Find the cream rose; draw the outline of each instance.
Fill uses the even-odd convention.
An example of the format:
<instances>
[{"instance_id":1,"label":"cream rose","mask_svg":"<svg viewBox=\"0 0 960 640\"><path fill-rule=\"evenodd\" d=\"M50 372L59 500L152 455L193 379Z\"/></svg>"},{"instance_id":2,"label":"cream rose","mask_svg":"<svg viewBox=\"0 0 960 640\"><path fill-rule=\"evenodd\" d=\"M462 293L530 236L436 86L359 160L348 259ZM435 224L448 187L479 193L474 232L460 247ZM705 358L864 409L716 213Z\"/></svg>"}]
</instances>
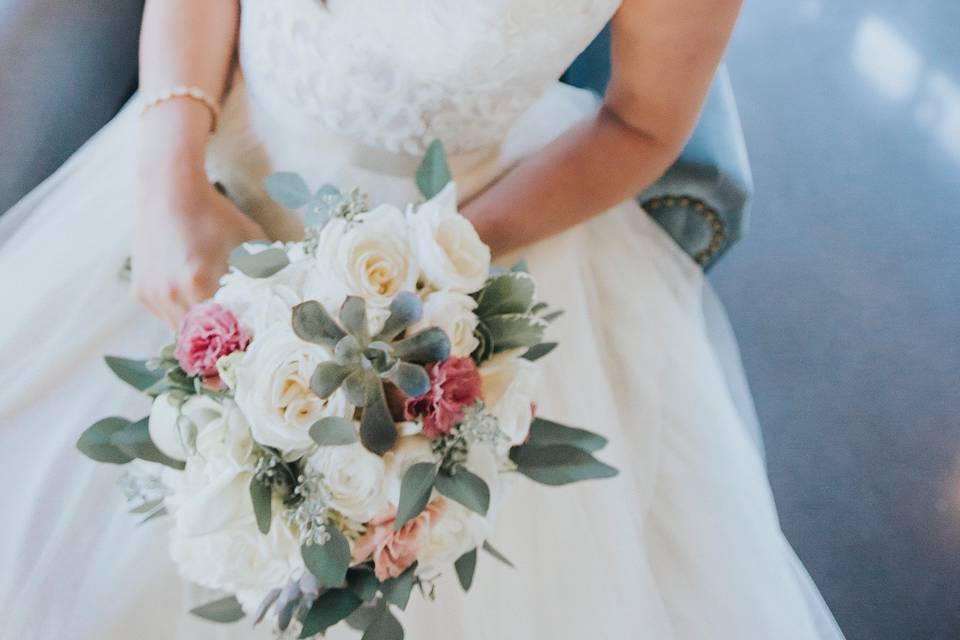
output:
<instances>
[{"instance_id":1,"label":"cream rose","mask_svg":"<svg viewBox=\"0 0 960 640\"><path fill-rule=\"evenodd\" d=\"M445 508L439 518L433 522L428 535L418 551L419 571L429 573L447 570L460 556L482 544L490 533L490 526L486 519L454 501L447 498Z\"/></svg>"},{"instance_id":2,"label":"cream rose","mask_svg":"<svg viewBox=\"0 0 960 640\"><path fill-rule=\"evenodd\" d=\"M469 356L480 343L474 334L478 324L478 318L473 312L477 305L476 301L468 295L451 291L437 291L427 295L424 301L423 316L420 322L411 328L411 333L430 327L438 327L446 333L451 342L451 355L463 357Z\"/></svg>"},{"instance_id":3,"label":"cream rose","mask_svg":"<svg viewBox=\"0 0 960 640\"><path fill-rule=\"evenodd\" d=\"M387 507L387 499L385 489L385 463L380 457L370 452L360 444L339 446L321 446L309 458L305 468L307 475L320 475L320 484L326 491L325 499L328 504L345 516L361 523L367 522Z\"/></svg>"},{"instance_id":4,"label":"cream rose","mask_svg":"<svg viewBox=\"0 0 960 640\"><path fill-rule=\"evenodd\" d=\"M400 210L388 205L383 205L350 221L335 218L325 226L320 236L316 253L320 272L335 281L326 285L331 291L340 286L345 294L361 296L373 307L385 308L398 293L405 290L415 290L418 276L418 270L407 239L408 235L406 222Z\"/></svg>"},{"instance_id":5,"label":"cream rose","mask_svg":"<svg viewBox=\"0 0 960 640\"><path fill-rule=\"evenodd\" d=\"M349 416L353 410L340 390L327 399L321 399L310 390L309 383L317 365L332 358L330 350L323 346L303 341L294 334L289 324L279 324L257 336L236 369L235 399L250 423L253 437L261 444L278 448L287 456L295 456L313 447L308 430L320 418L330 416Z\"/></svg>"},{"instance_id":6,"label":"cream rose","mask_svg":"<svg viewBox=\"0 0 960 640\"><path fill-rule=\"evenodd\" d=\"M451 182L441 193L409 213L411 242L421 270L428 283L435 289L471 293L480 289L488 276L490 264L490 250L480 239L473 225L457 212L456 189Z\"/></svg>"},{"instance_id":7,"label":"cream rose","mask_svg":"<svg viewBox=\"0 0 960 640\"><path fill-rule=\"evenodd\" d=\"M536 364L519 356L521 352L511 351L495 355L480 368L480 372L486 408L498 419L500 429L508 437L510 446L520 444L527 438L533 417L533 403L539 380L539 370Z\"/></svg>"}]
</instances>

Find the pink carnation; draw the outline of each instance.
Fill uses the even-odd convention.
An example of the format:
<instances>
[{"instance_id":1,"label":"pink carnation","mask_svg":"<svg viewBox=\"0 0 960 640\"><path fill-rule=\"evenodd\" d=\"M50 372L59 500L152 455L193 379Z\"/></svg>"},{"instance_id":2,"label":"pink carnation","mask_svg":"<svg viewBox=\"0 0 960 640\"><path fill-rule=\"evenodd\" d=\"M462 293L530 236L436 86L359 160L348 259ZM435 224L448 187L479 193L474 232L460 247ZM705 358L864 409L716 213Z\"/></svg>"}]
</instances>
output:
<instances>
[{"instance_id":1,"label":"pink carnation","mask_svg":"<svg viewBox=\"0 0 960 640\"><path fill-rule=\"evenodd\" d=\"M193 306L181 321L178 332L175 355L182 369L190 376L202 376L206 385L212 388L220 388L221 384L216 364L219 358L245 349L251 338L250 332L241 325L233 313L214 302L206 302Z\"/></svg>"},{"instance_id":2,"label":"pink carnation","mask_svg":"<svg viewBox=\"0 0 960 640\"><path fill-rule=\"evenodd\" d=\"M435 497L418 516L405 523L399 530L394 530L396 509L392 507L368 523L366 532L355 543L353 555L356 562L363 562L372 555L376 577L382 581L399 576L416 561L420 548L426 540L433 525L446 509L446 500L441 497Z\"/></svg>"},{"instance_id":3,"label":"pink carnation","mask_svg":"<svg viewBox=\"0 0 960 640\"><path fill-rule=\"evenodd\" d=\"M463 417L466 408L482 399L481 378L476 365L470 357L454 357L427 367L431 382L430 390L418 397L407 399L404 407L405 419L411 420L417 417L423 417L423 434L430 438L436 438L450 431Z\"/></svg>"}]
</instances>

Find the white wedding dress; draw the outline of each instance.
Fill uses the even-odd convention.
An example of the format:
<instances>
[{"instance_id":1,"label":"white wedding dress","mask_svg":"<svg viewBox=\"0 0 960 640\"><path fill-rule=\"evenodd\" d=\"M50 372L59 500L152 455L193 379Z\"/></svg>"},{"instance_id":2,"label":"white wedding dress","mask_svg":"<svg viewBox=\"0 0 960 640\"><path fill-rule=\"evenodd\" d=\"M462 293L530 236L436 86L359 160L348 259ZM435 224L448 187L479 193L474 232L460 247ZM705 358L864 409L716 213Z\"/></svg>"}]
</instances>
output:
<instances>
[{"instance_id":1,"label":"white wedding dress","mask_svg":"<svg viewBox=\"0 0 960 640\"><path fill-rule=\"evenodd\" d=\"M603 457L622 471L617 478L556 489L523 483L502 510L492 542L518 565L514 571L483 555L469 596L446 575L432 604L415 595L403 621L412 640L625 640L836 640L843 636L781 532L734 344L722 312L698 268L633 201L522 252L541 287L541 297L567 312L553 327L562 347L546 359L539 414L600 431L612 442ZM0 219L0 609L2 640L197 640L271 637L267 625L216 626L185 613L212 596L181 581L166 553L166 523L160 518L138 528L116 484L122 468L92 463L74 449L83 428L104 415L145 416L149 403L115 379L102 362L103 354L149 357L172 336L129 298L119 271L130 249L139 120L130 106L52 177ZM274 170L298 171L312 183L361 187L375 202L416 200L412 174L427 144L442 139L464 197L484 186L518 158L532 153L597 106L592 95L559 85L555 79L613 15L619 0L327 0L243 0L240 46L241 74L232 88L220 130L210 146L209 173L276 238L297 235L300 222L265 198L260 180ZM358 636L338 627L331 638Z\"/></svg>"}]
</instances>

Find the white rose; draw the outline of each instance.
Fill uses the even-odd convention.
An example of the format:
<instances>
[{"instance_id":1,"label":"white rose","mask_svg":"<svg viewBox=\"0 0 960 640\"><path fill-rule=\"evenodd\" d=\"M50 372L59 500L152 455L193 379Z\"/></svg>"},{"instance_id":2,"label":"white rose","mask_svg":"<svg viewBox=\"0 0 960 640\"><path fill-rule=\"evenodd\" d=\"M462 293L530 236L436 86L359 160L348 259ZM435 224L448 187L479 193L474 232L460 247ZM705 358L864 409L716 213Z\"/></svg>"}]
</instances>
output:
<instances>
[{"instance_id":1,"label":"white rose","mask_svg":"<svg viewBox=\"0 0 960 640\"><path fill-rule=\"evenodd\" d=\"M437 289L471 293L480 289L488 276L490 264L490 250L480 239L473 225L457 212L456 189L451 182L441 193L409 213L411 240L421 271L431 286Z\"/></svg>"},{"instance_id":2,"label":"white rose","mask_svg":"<svg viewBox=\"0 0 960 640\"><path fill-rule=\"evenodd\" d=\"M342 219L331 220L321 232L316 253L321 274L327 274L342 286L345 294L360 296L373 307L386 308L394 297L403 290L414 291L419 273L407 239L408 235L406 222L400 210L388 205L382 205L349 221Z\"/></svg>"},{"instance_id":3,"label":"white rose","mask_svg":"<svg viewBox=\"0 0 960 640\"><path fill-rule=\"evenodd\" d=\"M444 331L451 342L451 355L463 357L469 356L480 343L474 334L479 321L473 311L477 305L476 301L468 295L451 291L436 291L428 295L424 302L422 321L411 327L410 332L415 332L431 327L437 327Z\"/></svg>"},{"instance_id":4,"label":"white rose","mask_svg":"<svg viewBox=\"0 0 960 640\"><path fill-rule=\"evenodd\" d=\"M195 450L186 457L185 470L173 479L173 493L165 501L173 514L177 529L186 535L202 535L244 521L252 509L249 491L249 484L256 461L249 427L238 407L230 400L219 402L207 396L194 396L183 405L182 414L195 430Z\"/></svg>"},{"instance_id":5,"label":"white rose","mask_svg":"<svg viewBox=\"0 0 960 640\"><path fill-rule=\"evenodd\" d=\"M424 462L437 462L437 457L433 452L430 440L420 435L413 435L400 438L392 450L382 457L385 464L385 489L387 497L390 503L397 506L399 502L400 489L403 476L410 467L417 463Z\"/></svg>"},{"instance_id":6,"label":"white rose","mask_svg":"<svg viewBox=\"0 0 960 640\"><path fill-rule=\"evenodd\" d=\"M327 347L303 341L295 335L288 324L275 326L255 338L236 370L235 400L249 420L254 438L261 444L278 448L286 455L291 456L299 454L313 446L308 430L318 419L329 416L349 416L353 410L340 390L327 399L321 399L312 392L309 386L310 380L318 364L332 359L332 354Z\"/></svg>"},{"instance_id":7,"label":"white rose","mask_svg":"<svg viewBox=\"0 0 960 640\"><path fill-rule=\"evenodd\" d=\"M519 356L522 352L518 350L495 355L480 368L480 373L486 409L498 419L500 429L509 439L510 446L521 444L527 437L533 417L532 405L539 381L539 370L536 364Z\"/></svg>"},{"instance_id":8,"label":"white rose","mask_svg":"<svg viewBox=\"0 0 960 640\"><path fill-rule=\"evenodd\" d=\"M303 573L299 541L282 517L282 504L276 499L273 510L274 516L268 535L263 535L258 529L251 509L247 518L231 526L203 535L187 535L175 528L171 533L170 554L182 577L202 586L235 594L248 614L252 613L271 589L282 587L287 581Z\"/></svg>"},{"instance_id":9,"label":"white rose","mask_svg":"<svg viewBox=\"0 0 960 640\"><path fill-rule=\"evenodd\" d=\"M310 457L305 467L306 475L321 475L320 484L326 491L325 500L335 509L347 517L362 523L367 522L386 508L387 500L385 489L385 465L380 457L370 452L360 444L339 446L321 446Z\"/></svg>"},{"instance_id":10,"label":"white rose","mask_svg":"<svg viewBox=\"0 0 960 640\"><path fill-rule=\"evenodd\" d=\"M214 296L214 300L234 313L242 324L252 329L255 336L278 323L290 324L292 308L304 300L303 289L309 273L314 267L313 260L300 258L267 278L252 278L233 268L221 278L221 286ZM273 243L275 247L284 247L279 243Z\"/></svg>"}]
</instances>

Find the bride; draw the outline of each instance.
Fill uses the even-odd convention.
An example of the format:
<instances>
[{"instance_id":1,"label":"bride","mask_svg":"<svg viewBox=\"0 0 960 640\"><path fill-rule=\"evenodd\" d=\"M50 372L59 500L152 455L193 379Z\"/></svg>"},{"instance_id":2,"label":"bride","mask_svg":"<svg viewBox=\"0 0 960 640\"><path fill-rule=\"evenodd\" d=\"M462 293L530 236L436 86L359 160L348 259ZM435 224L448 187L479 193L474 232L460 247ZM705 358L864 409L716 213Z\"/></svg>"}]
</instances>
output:
<instances>
[{"instance_id":1,"label":"bride","mask_svg":"<svg viewBox=\"0 0 960 640\"><path fill-rule=\"evenodd\" d=\"M221 628L184 613L211 596L179 579L164 549L167 525L160 519L138 528L116 492L117 469L91 463L73 448L81 429L105 413L144 415L147 401L114 381L100 358L107 353L141 358L158 350L188 306L212 294L231 248L248 239L296 239L301 223L266 197L261 178L276 170L297 171L314 184L356 185L375 202L416 200L413 171L428 143L443 141L462 194L462 209L499 257L524 255L546 298L568 313L555 325L562 347L549 359L539 405L544 412L601 432L611 440L610 462L622 470L616 479L551 491L524 485L512 497L493 541L520 565L517 571L483 560L469 598L450 583L440 585L437 602L414 602L403 618L410 639L823 640L843 637L780 530L759 447L751 432L751 405L734 392L740 373L723 315L698 269L631 199L667 169L689 134L737 13L739 0L418 0L150 0L143 21L141 95L62 169L0 219L0 461L4 523L0 530L0 635L3 639L140 640L268 637L271 631L245 623ZM603 103L555 79L612 17L614 77ZM119 276L127 256L133 259L129 281Z\"/></svg>"}]
</instances>

